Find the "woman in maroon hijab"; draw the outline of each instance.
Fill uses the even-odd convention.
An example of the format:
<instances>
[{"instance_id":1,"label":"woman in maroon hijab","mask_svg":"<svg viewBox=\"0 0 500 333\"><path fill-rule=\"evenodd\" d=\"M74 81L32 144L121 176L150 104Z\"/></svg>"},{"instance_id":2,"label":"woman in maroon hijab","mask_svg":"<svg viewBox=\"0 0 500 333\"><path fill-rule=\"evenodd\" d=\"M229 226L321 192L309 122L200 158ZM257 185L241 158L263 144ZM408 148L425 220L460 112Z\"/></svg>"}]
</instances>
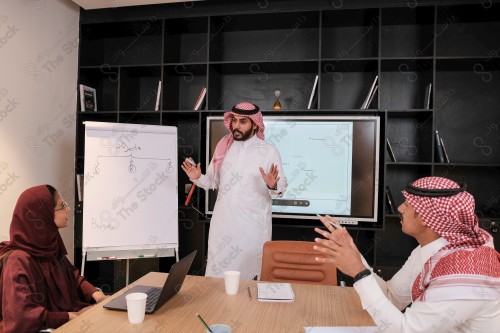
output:
<instances>
[{"instance_id":1,"label":"woman in maroon hijab","mask_svg":"<svg viewBox=\"0 0 500 333\"><path fill-rule=\"evenodd\" d=\"M91 302L99 302L105 299L105 295L80 276L78 271L66 258L67 253L58 229L67 227L69 207L58 192L51 185L40 185L28 189L21 194L17 202L10 227L10 241L0 243L0 332L35 332L44 328L56 328L77 316L79 312L89 306Z\"/></svg>"}]
</instances>

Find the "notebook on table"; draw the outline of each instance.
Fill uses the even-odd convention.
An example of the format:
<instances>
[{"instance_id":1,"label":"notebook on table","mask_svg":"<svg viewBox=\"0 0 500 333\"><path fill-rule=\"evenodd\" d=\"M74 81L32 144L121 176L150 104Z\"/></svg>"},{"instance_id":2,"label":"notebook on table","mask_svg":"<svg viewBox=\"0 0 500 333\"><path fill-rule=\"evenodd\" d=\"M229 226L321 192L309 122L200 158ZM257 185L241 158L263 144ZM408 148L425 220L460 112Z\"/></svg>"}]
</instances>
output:
<instances>
[{"instance_id":1,"label":"notebook on table","mask_svg":"<svg viewBox=\"0 0 500 333\"><path fill-rule=\"evenodd\" d=\"M187 274L191 266L197 252L196 250L185 257L178 262L174 263L171 268L163 287L157 287L142 285L137 285L128 290L123 294L113 299L103 306L105 309L125 311L127 310L126 299L126 295L130 293L141 292L148 294L145 313L153 313L161 307L161 306L178 293L181 288Z\"/></svg>"},{"instance_id":2,"label":"notebook on table","mask_svg":"<svg viewBox=\"0 0 500 333\"><path fill-rule=\"evenodd\" d=\"M263 282L259 282L257 285L257 299L261 302L294 302L295 296L293 290L290 283L279 283L273 282L269 283Z\"/></svg>"}]
</instances>

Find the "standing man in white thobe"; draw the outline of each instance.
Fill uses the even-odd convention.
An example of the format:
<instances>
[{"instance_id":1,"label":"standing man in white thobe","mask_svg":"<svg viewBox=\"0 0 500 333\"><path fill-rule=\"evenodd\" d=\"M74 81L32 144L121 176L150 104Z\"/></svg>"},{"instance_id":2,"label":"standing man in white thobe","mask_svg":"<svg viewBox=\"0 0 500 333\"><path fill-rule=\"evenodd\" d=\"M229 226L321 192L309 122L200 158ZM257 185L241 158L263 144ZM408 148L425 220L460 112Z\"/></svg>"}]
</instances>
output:
<instances>
[{"instance_id":1,"label":"standing man in white thobe","mask_svg":"<svg viewBox=\"0 0 500 333\"><path fill-rule=\"evenodd\" d=\"M264 127L263 118L258 106L247 102L240 102L224 115L224 125L230 132L221 139L215 148L214 155L205 175L201 173L200 163L195 167L185 160L181 166L193 183L206 190L219 189L210 225L208 244L208 258L205 276L223 277L225 271L233 270L240 271L242 279L251 279L260 274L263 244L272 238L272 199L282 196L287 186L287 181L282 167L281 156L275 147L264 141Z\"/></svg>"}]
</instances>

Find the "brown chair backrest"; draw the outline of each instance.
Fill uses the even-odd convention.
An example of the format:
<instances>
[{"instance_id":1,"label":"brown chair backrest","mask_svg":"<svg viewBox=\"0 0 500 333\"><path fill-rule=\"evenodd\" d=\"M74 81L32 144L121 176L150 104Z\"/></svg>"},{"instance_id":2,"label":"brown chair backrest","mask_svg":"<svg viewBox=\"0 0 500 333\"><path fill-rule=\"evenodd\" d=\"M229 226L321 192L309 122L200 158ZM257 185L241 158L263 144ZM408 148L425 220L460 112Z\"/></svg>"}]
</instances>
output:
<instances>
[{"instance_id":1,"label":"brown chair backrest","mask_svg":"<svg viewBox=\"0 0 500 333\"><path fill-rule=\"evenodd\" d=\"M323 253L313 250L314 242L294 241L267 241L263 247L263 255L260 281L287 282L332 285L337 285L337 270L334 264L325 264L315 261L315 257L323 257Z\"/></svg>"}]
</instances>

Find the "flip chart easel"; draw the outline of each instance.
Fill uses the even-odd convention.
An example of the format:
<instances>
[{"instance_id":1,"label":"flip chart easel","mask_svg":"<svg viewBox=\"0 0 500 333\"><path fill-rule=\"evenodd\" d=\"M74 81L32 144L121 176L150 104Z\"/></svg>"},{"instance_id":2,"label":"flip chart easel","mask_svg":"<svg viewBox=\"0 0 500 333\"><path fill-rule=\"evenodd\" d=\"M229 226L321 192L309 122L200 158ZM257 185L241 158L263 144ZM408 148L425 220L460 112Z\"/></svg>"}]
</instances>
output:
<instances>
[{"instance_id":1,"label":"flip chart easel","mask_svg":"<svg viewBox=\"0 0 500 333\"><path fill-rule=\"evenodd\" d=\"M178 229L177 128L170 126L92 122L85 122L85 147L82 245L82 267L81 272L83 276L85 260L127 260L127 284L128 282L128 260L134 258L149 258L173 256L178 260Z\"/></svg>"}]
</instances>

